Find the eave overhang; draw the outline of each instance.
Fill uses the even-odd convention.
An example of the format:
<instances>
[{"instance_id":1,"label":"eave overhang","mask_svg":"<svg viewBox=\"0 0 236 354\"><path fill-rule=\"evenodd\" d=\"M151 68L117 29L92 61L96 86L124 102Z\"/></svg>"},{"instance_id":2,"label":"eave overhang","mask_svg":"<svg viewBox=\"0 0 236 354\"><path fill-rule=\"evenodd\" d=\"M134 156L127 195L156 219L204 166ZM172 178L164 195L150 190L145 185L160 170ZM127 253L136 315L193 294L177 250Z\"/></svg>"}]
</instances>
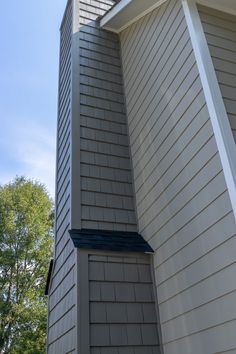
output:
<instances>
[{"instance_id":1,"label":"eave overhang","mask_svg":"<svg viewBox=\"0 0 236 354\"><path fill-rule=\"evenodd\" d=\"M145 15L161 5L168 0L121 0L102 17L100 21L100 27L116 33L120 33L120 32ZM222 11L224 11L236 15L236 0L196 0L197 3Z\"/></svg>"},{"instance_id":2,"label":"eave overhang","mask_svg":"<svg viewBox=\"0 0 236 354\"><path fill-rule=\"evenodd\" d=\"M109 30L116 33L120 32L146 14L162 4L167 0L126 0L122 0L117 3L114 7L105 14L100 21L100 26L105 29Z\"/></svg>"}]
</instances>

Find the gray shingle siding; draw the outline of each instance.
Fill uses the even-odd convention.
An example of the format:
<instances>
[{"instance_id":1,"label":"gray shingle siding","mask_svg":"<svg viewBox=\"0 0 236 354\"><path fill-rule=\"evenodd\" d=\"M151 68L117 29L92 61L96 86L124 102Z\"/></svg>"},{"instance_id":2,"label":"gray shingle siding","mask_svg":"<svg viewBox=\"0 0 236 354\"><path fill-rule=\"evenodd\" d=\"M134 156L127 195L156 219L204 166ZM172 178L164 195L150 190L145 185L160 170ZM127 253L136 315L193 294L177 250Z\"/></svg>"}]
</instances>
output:
<instances>
[{"instance_id":1,"label":"gray shingle siding","mask_svg":"<svg viewBox=\"0 0 236 354\"><path fill-rule=\"evenodd\" d=\"M127 133L127 125L123 91L123 85L120 56L119 37L99 28L99 22L94 21L106 12L113 2L109 1L89 1L80 1L80 108L81 115L80 120L81 127L80 146L81 172L81 210L82 228L127 231L136 231L136 221L134 207L130 158L129 153L129 143Z\"/></svg>"},{"instance_id":2,"label":"gray shingle siding","mask_svg":"<svg viewBox=\"0 0 236 354\"><path fill-rule=\"evenodd\" d=\"M155 250L154 263L164 350L165 354L199 353L204 354L223 352L236 347L235 338L231 335L234 328L235 311L228 312L224 309L232 303L235 296L235 284L230 286L228 278L234 269L232 249L236 244L236 231L235 222L209 115L181 3L176 0L170 0L165 3L130 26L120 34L128 121L139 231ZM220 283L223 277L224 286Z\"/></svg>"},{"instance_id":3,"label":"gray shingle siding","mask_svg":"<svg viewBox=\"0 0 236 354\"><path fill-rule=\"evenodd\" d=\"M58 109L57 148L57 166L56 189L56 207L55 244L54 265L50 284L49 295L48 335L47 342L47 350L49 354L73 352L76 346L76 339L75 326L76 322L75 301L75 253L73 244L69 236L68 231L70 227L70 195L71 191L70 178L70 173L71 153L70 155L71 141L70 137L71 131L71 71L72 19L72 2L69 2L66 10L64 19L61 30L60 63Z\"/></svg>"},{"instance_id":4,"label":"gray shingle siding","mask_svg":"<svg viewBox=\"0 0 236 354\"><path fill-rule=\"evenodd\" d=\"M73 212L81 222L81 227L111 230L136 231L136 222L134 210L132 182L123 89L118 37L105 31L99 30L99 24L95 20L111 7L115 2L106 0L100 1L79 1L79 57L79 96L75 97L76 84L74 75L76 59L74 49L73 23L78 14L73 13L75 7L73 1L68 1L61 28L60 65L58 100L57 166L56 189L56 220L55 257L49 292L49 308L47 349L48 353L71 353L76 352L77 342L77 286L76 251L67 231L71 228L71 205L79 209ZM77 119L74 100L78 100L80 119L80 129L78 159L75 154L76 143L71 140L77 138L72 133L72 127ZM80 200L72 201L70 189L74 190L76 181L73 170L77 161L80 161L80 175L78 179L80 186ZM73 183L71 178L73 173Z\"/></svg>"},{"instance_id":5,"label":"gray shingle siding","mask_svg":"<svg viewBox=\"0 0 236 354\"><path fill-rule=\"evenodd\" d=\"M143 353L158 354L160 349L158 340L156 311L154 298L149 256L114 256L96 255L89 255L89 277L90 299L90 324L91 353L98 353L102 354L109 353L113 354L124 353L130 353L134 354Z\"/></svg>"}]
</instances>

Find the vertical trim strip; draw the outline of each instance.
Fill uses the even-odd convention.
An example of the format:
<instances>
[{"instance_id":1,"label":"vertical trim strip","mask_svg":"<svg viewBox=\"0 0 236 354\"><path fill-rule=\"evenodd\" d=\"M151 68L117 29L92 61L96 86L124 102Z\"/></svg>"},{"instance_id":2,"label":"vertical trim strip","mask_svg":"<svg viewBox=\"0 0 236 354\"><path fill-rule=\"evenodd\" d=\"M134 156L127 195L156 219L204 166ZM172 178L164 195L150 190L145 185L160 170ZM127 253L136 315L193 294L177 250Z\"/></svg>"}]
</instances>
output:
<instances>
[{"instance_id":1,"label":"vertical trim strip","mask_svg":"<svg viewBox=\"0 0 236 354\"><path fill-rule=\"evenodd\" d=\"M90 354L90 347L89 324L90 326L89 319L89 283L88 260L88 251L78 250L77 248L77 271L78 273L76 286L78 306L77 310L78 320L78 326L77 330L78 342L77 353L86 354Z\"/></svg>"},{"instance_id":2,"label":"vertical trim strip","mask_svg":"<svg viewBox=\"0 0 236 354\"><path fill-rule=\"evenodd\" d=\"M160 314L159 307L158 297L157 288L157 283L155 275L154 262L154 256L152 255L150 255L150 270L151 274L152 284L154 295L156 312L157 320L157 327L159 340L160 350L160 354L164 354L163 338L162 334L162 330Z\"/></svg>"},{"instance_id":3,"label":"vertical trim strip","mask_svg":"<svg viewBox=\"0 0 236 354\"><path fill-rule=\"evenodd\" d=\"M208 109L218 149L229 194L235 218L236 218L236 145L234 141L233 136L228 117L223 100L210 53L207 42L198 11L195 0L182 0L182 3L196 60L199 71Z\"/></svg>"},{"instance_id":4,"label":"vertical trim strip","mask_svg":"<svg viewBox=\"0 0 236 354\"><path fill-rule=\"evenodd\" d=\"M71 133L70 137L71 141L71 196L70 194L71 203L70 218L71 216L70 228L74 229L81 229L81 207L80 203L81 199L80 190L80 103L80 72L79 49L79 0L73 0L73 14L72 37L72 49L71 53L72 57L71 84Z\"/></svg>"},{"instance_id":5,"label":"vertical trim strip","mask_svg":"<svg viewBox=\"0 0 236 354\"><path fill-rule=\"evenodd\" d=\"M75 353L78 354L79 354L79 339L80 341L79 334L79 324L80 326L79 319L79 309L80 311L79 304L79 297L78 293L79 279L79 249L75 248L74 247L75 257L75 290L74 288L75 294L75 313L76 317L75 321L76 327L76 342Z\"/></svg>"}]
</instances>

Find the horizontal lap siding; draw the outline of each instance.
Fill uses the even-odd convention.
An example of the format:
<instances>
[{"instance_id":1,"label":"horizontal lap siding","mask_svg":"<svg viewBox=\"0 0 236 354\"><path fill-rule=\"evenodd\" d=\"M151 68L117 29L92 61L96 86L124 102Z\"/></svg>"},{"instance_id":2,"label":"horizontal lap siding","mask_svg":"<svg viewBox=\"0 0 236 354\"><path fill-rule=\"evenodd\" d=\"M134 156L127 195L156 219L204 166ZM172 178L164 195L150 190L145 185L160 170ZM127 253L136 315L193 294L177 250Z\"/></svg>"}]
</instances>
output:
<instances>
[{"instance_id":1,"label":"horizontal lap siding","mask_svg":"<svg viewBox=\"0 0 236 354\"><path fill-rule=\"evenodd\" d=\"M121 41L123 68L129 130L139 231L155 250L154 265L164 348L165 354L179 354L186 353L197 354L222 353L236 347L236 339L232 334L235 329L234 320L236 316L233 306L236 294L236 288L234 280L236 265L233 251L236 245L236 234L235 221L210 120L200 79L192 48L182 7L179 1L170 0L129 27L120 34ZM229 81L233 87L233 75ZM229 97L231 93L225 90Z\"/></svg>"},{"instance_id":2,"label":"horizontal lap siding","mask_svg":"<svg viewBox=\"0 0 236 354\"><path fill-rule=\"evenodd\" d=\"M49 298L48 335L48 353L57 354L71 353L75 350L76 340L75 325L76 321L75 316L75 261L74 248L69 236L68 231L70 224L70 159L71 109L71 52L72 30L72 4L69 2L61 30L60 64L59 87L58 121L57 164L56 197L56 226L55 249L55 257L50 289Z\"/></svg>"},{"instance_id":3,"label":"horizontal lap siding","mask_svg":"<svg viewBox=\"0 0 236 354\"><path fill-rule=\"evenodd\" d=\"M91 353L94 354L98 353L103 354L107 353L112 354L123 354L127 353L132 354L158 354L159 350L157 330L157 323L152 281L150 267L150 260L148 256L134 256L132 257L89 255L89 267L90 333Z\"/></svg>"},{"instance_id":4,"label":"horizontal lap siding","mask_svg":"<svg viewBox=\"0 0 236 354\"><path fill-rule=\"evenodd\" d=\"M80 0L80 115L81 133L80 140L81 180L81 208L82 228L88 228L131 231L136 231L136 222L134 208L129 148L126 115L124 103L123 87L118 36L100 29L97 18L102 15L113 5L113 1L95 1Z\"/></svg>"},{"instance_id":5,"label":"horizontal lap siding","mask_svg":"<svg viewBox=\"0 0 236 354\"><path fill-rule=\"evenodd\" d=\"M227 112L234 137L236 142L236 16L229 15L203 6L199 6L199 11L203 26L215 69Z\"/></svg>"}]
</instances>

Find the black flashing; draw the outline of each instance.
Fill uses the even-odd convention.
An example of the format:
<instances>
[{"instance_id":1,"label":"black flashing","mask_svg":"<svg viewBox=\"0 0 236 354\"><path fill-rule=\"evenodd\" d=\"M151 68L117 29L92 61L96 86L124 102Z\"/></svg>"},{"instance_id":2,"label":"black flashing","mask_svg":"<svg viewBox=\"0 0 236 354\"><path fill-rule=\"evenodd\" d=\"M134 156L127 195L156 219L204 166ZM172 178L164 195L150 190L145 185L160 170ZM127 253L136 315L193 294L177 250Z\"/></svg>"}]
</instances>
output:
<instances>
[{"instance_id":1,"label":"black flashing","mask_svg":"<svg viewBox=\"0 0 236 354\"><path fill-rule=\"evenodd\" d=\"M47 278L45 290L45 294L46 296L49 295L49 287L52 273L53 265L53 261L54 263L53 258L50 262L48 273Z\"/></svg>"},{"instance_id":2,"label":"black flashing","mask_svg":"<svg viewBox=\"0 0 236 354\"><path fill-rule=\"evenodd\" d=\"M81 249L89 249L106 250L124 252L131 252L152 253L154 252L150 245L145 241L141 235L135 232L126 232L99 230L91 230L85 229L79 230L73 229L69 231L69 232L75 247Z\"/></svg>"}]
</instances>

